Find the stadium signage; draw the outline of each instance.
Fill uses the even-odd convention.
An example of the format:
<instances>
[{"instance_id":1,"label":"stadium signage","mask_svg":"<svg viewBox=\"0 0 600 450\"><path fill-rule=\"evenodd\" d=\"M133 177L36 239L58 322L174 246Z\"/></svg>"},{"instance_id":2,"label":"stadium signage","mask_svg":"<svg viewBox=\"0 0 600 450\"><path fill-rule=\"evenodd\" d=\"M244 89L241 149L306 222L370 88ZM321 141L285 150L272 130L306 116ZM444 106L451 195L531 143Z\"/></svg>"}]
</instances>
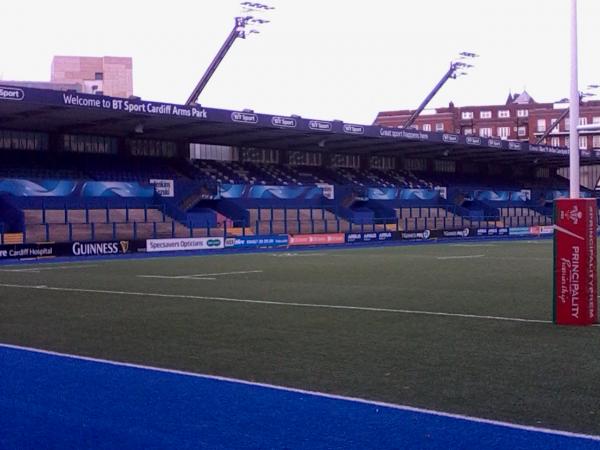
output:
<instances>
[{"instance_id":1,"label":"stadium signage","mask_svg":"<svg viewBox=\"0 0 600 450\"><path fill-rule=\"evenodd\" d=\"M27 259L57 256L54 244L45 244L41 243L39 244L20 244L0 246L0 260L5 259Z\"/></svg>"},{"instance_id":2,"label":"stadium signage","mask_svg":"<svg viewBox=\"0 0 600 450\"><path fill-rule=\"evenodd\" d=\"M224 248L224 237L204 237L202 238L192 238L170 239L150 239L146 241L146 251L149 252L184 251L195 250L201 250L220 249Z\"/></svg>"},{"instance_id":3,"label":"stadium signage","mask_svg":"<svg viewBox=\"0 0 600 450\"><path fill-rule=\"evenodd\" d=\"M258 236L251 236L231 238L233 242L226 242L226 246L238 248L261 248L284 247L288 247L289 239L288 235L266 235L262 236Z\"/></svg>"},{"instance_id":4,"label":"stadium signage","mask_svg":"<svg viewBox=\"0 0 600 450\"><path fill-rule=\"evenodd\" d=\"M522 146L520 142L513 141L509 141L508 144L508 148L511 150L521 150L522 148Z\"/></svg>"},{"instance_id":5,"label":"stadium signage","mask_svg":"<svg viewBox=\"0 0 600 450\"><path fill-rule=\"evenodd\" d=\"M472 145L476 145L478 146L482 144L482 141L480 137L467 136L466 139L465 138L467 144Z\"/></svg>"},{"instance_id":6,"label":"stadium signage","mask_svg":"<svg viewBox=\"0 0 600 450\"><path fill-rule=\"evenodd\" d=\"M477 229L476 233L478 237L479 236L506 236L510 233L508 228L485 228L483 229Z\"/></svg>"},{"instance_id":7,"label":"stadium signage","mask_svg":"<svg viewBox=\"0 0 600 450\"><path fill-rule=\"evenodd\" d=\"M459 136L454 134L451 134L445 133L442 135L442 139L444 142L453 143L458 143L459 141Z\"/></svg>"},{"instance_id":8,"label":"stadium signage","mask_svg":"<svg viewBox=\"0 0 600 450\"><path fill-rule=\"evenodd\" d=\"M154 186L156 193L162 197L174 197L174 180L170 179L149 179L149 183Z\"/></svg>"},{"instance_id":9,"label":"stadium signage","mask_svg":"<svg viewBox=\"0 0 600 450\"><path fill-rule=\"evenodd\" d=\"M554 300L553 317L555 323L566 325L591 325L597 322L598 313L596 251L597 207L596 199L557 199L555 203L554 215L556 220L554 239L555 252L554 257Z\"/></svg>"},{"instance_id":10,"label":"stadium signage","mask_svg":"<svg viewBox=\"0 0 600 450\"><path fill-rule=\"evenodd\" d=\"M0 99L5 100L11 100L20 101L24 99L25 97L24 91L22 89L13 87L5 86L0 86Z\"/></svg>"},{"instance_id":11,"label":"stadium signage","mask_svg":"<svg viewBox=\"0 0 600 450\"><path fill-rule=\"evenodd\" d=\"M239 112L232 112L231 115L231 120L235 122L257 124L258 122L258 117L257 115L253 113Z\"/></svg>"},{"instance_id":12,"label":"stadium signage","mask_svg":"<svg viewBox=\"0 0 600 450\"><path fill-rule=\"evenodd\" d=\"M404 240L428 240L431 236L431 231L429 230L423 230L425 231L411 232L401 232L401 238Z\"/></svg>"},{"instance_id":13,"label":"stadium signage","mask_svg":"<svg viewBox=\"0 0 600 450\"><path fill-rule=\"evenodd\" d=\"M351 134L360 135L364 134L365 130L364 126L360 125L349 124L345 124L344 123L343 128L344 133Z\"/></svg>"},{"instance_id":14,"label":"stadium signage","mask_svg":"<svg viewBox=\"0 0 600 450\"><path fill-rule=\"evenodd\" d=\"M123 254L129 252L129 241L113 241L109 242L76 242L72 244L71 251L73 256L85 256L108 255Z\"/></svg>"},{"instance_id":15,"label":"stadium signage","mask_svg":"<svg viewBox=\"0 0 600 450\"><path fill-rule=\"evenodd\" d=\"M77 94L65 93L62 96L63 103L66 105L104 109L115 111L121 111L129 113L139 113L170 116L186 117L200 119L206 119L208 116L206 109L193 106L192 107L152 102L143 102L127 100L128 99L107 98L96 96L89 96Z\"/></svg>"},{"instance_id":16,"label":"stadium signage","mask_svg":"<svg viewBox=\"0 0 600 450\"><path fill-rule=\"evenodd\" d=\"M289 235L289 245L292 246L317 245L338 244L345 244L345 233L329 233L327 234L316 234L294 235Z\"/></svg>"},{"instance_id":17,"label":"stadium signage","mask_svg":"<svg viewBox=\"0 0 600 450\"><path fill-rule=\"evenodd\" d=\"M465 228L462 230L443 230L442 235L442 237L449 238L464 238L469 237L470 233L470 229L469 228Z\"/></svg>"},{"instance_id":18,"label":"stadium signage","mask_svg":"<svg viewBox=\"0 0 600 450\"><path fill-rule=\"evenodd\" d=\"M332 123L323 121L314 120L310 120L308 124L309 128L313 130L320 131L332 131Z\"/></svg>"},{"instance_id":19,"label":"stadium signage","mask_svg":"<svg viewBox=\"0 0 600 450\"><path fill-rule=\"evenodd\" d=\"M271 121L272 125L277 127L292 128L296 128L297 126L297 122L295 118L290 118L278 116L272 116Z\"/></svg>"},{"instance_id":20,"label":"stadium signage","mask_svg":"<svg viewBox=\"0 0 600 450\"><path fill-rule=\"evenodd\" d=\"M379 132L380 136L385 137L401 138L421 140L428 140L430 136L426 133L423 133L415 131L398 130L385 128L381 128Z\"/></svg>"},{"instance_id":21,"label":"stadium signage","mask_svg":"<svg viewBox=\"0 0 600 450\"><path fill-rule=\"evenodd\" d=\"M488 138L488 147L498 148L502 148L502 141L498 139Z\"/></svg>"},{"instance_id":22,"label":"stadium signage","mask_svg":"<svg viewBox=\"0 0 600 450\"><path fill-rule=\"evenodd\" d=\"M367 242L377 242L393 240L399 240L401 237L400 232L393 231L395 232L376 232L354 233L346 233L346 243Z\"/></svg>"}]
</instances>

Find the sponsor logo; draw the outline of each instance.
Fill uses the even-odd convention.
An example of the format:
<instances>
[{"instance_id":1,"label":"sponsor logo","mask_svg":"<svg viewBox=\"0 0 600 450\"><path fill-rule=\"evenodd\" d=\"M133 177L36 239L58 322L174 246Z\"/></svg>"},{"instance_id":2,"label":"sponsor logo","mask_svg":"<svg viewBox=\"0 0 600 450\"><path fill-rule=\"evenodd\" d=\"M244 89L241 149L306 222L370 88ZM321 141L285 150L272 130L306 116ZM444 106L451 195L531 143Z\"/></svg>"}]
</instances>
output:
<instances>
[{"instance_id":1,"label":"sponsor logo","mask_svg":"<svg viewBox=\"0 0 600 450\"><path fill-rule=\"evenodd\" d=\"M573 205L573 206L569 211L563 210L560 211L560 216L561 220L565 220L565 216L573 225L578 225L579 221L583 218L583 212L579 210L578 206L577 205Z\"/></svg>"},{"instance_id":2,"label":"sponsor logo","mask_svg":"<svg viewBox=\"0 0 600 450\"><path fill-rule=\"evenodd\" d=\"M443 237L468 237L470 233L470 232L469 228L466 228L462 230L448 231L443 231Z\"/></svg>"},{"instance_id":3,"label":"sponsor logo","mask_svg":"<svg viewBox=\"0 0 600 450\"><path fill-rule=\"evenodd\" d=\"M421 239L426 240L430 238L431 234L430 230L425 230L422 232L403 232L401 236L402 238L403 239Z\"/></svg>"},{"instance_id":4,"label":"sponsor logo","mask_svg":"<svg viewBox=\"0 0 600 450\"><path fill-rule=\"evenodd\" d=\"M151 252L178 251L194 250L211 249L224 248L225 244L224 238L219 237L217 238L192 238L170 239L150 239L146 241L146 251Z\"/></svg>"},{"instance_id":5,"label":"sponsor logo","mask_svg":"<svg viewBox=\"0 0 600 450\"><path fill-rule=\"evenodd\" d=\"M23 90L19 88L13 87L4 86L0 86L0 100L11 100L20 101L24 99L25 95Z\"/></svg>"},{"instance_id":6,"label":"sponsor logo","mask_svg":"<svg viewBox=\"0 0 600 450\"><path fill-rule=\"evenodd\" d=\"M74 256L110 255L127 252L124 248L128 249L128 242L125 247L124 240L120 242L74 242L71 249Z\"/></svg>"},{"instance_id":7,"label":"sponsor logo","mask_svg":"<svg viewBox=\"0 0 600 450\"><path fill-rule=\"evenodd\" d=\"M467 144L472 145L481 145L482 142L480 137L477 137L469 136L465 139Z\"/></svg>"},{"instance_id":8,"label":"sponsor logo","mask_svg":"<svg viewBox=\"0 0 600 450\"><path fill-rule=\"evenodd\" d=\"M510 141L508 143L508 148L512 150L521 150L522 148L522 146L520 142Z\"/></svg>"},{"instance_id":9,"label":"sponsor logo","mask_svg":"<svg viewBox=\"0 0 600 450\"><path fill-rule=\"evenodd\" d=\"M238 112L232 112L231 115L231 120L235 122L246 123L250 123L254 124L258 123L258 119L257 115L252 113Z\"/></svg>"},{"instance_id":10,"label":"sponsor logo","mask_svg":"<svg viewBox=\"0 0 600 450\"><path fill-rule=\"evenodd\" d=\"M517 227L513 228L509 228L509 234L515 236L526 236L530 235L530 231L529 227Z\"/></svg>"},{"instance_id":11,"label":"sponsor logo","mask_svg":"<svg viewBox=\"0 0 600 450\"><path fill-rule=\"evenodd\" d=\"M122 253L127 253L129 249L129 241L120 241L119 243Z\"/></svg>"},{"instance_id":12,"label":"sponsor logo","mask_svg":"<svg viewBox=\"0 0 600 450\"><path fill-rule=\"evenodd\" d=\"M308 124L309 128L313 130L322 131L331 131L332 129L332 123L328 122L314 120L310 120Z\"/></svg>"},{"instance_id":13,"label":"sponsor logo","mask_svg":"<svg viewBox=\"0 0 600 450\"><path fill-rule=\"evenodd\" d=\"M343 125L343 130L345 133L352 134L356 134L360 135L364 134L364 127L360 125L346 124Z\"/></svg>"},{"instance_id":14,"label":"sponsor logo","mask_svg":"<svg viewBox=\"0 0 600 450\"><path fill-rule=\"evenodd\" d=\"M237 240L234 238L226 238L224 243L225 247L234 247L236 244Z\"/></svg>"},{"instance_id":15,"label":"sponsor logo","mask_svg":"<svg viewBox=\"0 0 600 450\"><path fill-rule=\"evenodd\" d=\"M454 134L451 134L445 133L442 135L442 139L444 142L453 143L457 143L459 140L459 136Z\"/></svg>"},{"instance_id":16,"label":"sponsor logo","mask_svg":"<svg viewBox=\"0 0 600 450\"><path fill-rule=\"evenodd\" d=\"M297 122L295 118L291 118L276 116L275 116L271 118L271 122L273 126L279 127L290 128L296 128L297 124Z\"/></svg>"},{"instance_id":17,"label":"sponsor logo","mask_svg":"<svg viewBox=\"0 0 600 450\"><path fill-rule=\"evenodd\" d=\"M502 146L502 141L498 139L488 138L488 146L490 147L497 148L501 148Z\"/></svg>"}]
</instances>

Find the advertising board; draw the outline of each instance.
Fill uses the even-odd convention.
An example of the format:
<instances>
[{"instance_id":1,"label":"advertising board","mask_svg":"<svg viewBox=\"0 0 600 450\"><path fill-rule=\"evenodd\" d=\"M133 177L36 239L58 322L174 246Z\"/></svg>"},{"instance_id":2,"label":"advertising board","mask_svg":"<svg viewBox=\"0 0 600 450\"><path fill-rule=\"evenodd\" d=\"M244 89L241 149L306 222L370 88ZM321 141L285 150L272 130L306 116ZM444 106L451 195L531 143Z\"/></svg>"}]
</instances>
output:
<instances>
[{"instance_id":1,"label":"advertising board","mask_svg":"<svg viewBox=\"0 0 600 450\"><path fill-rule=\"evenodd\" d=\"M597 208L595 199L560 199L555 201L554 268L554 278L553 320L556 324L571 325L590 325L596 323L598 318L597 303L596 231L597 227Z\"/></svg>"},{"instance_id":2,"label":"advertising board","mask_svg":"<svg viewBox=\"0 0 600 450\"><path fill-rule=\"evenodd\" d=\"M346 241L344 233L328 233L324 234L314 234L292 235L289 236L289 245L292 246L315 245L342 244Z\"/></svg>"},{"instance_id":3,"label":"advertising board","mask_svg":"<svg viewBox=\"0 0 600 450\"><path fill-rule=\"evenodd\" d=\"M160 239L150 239L146 241L146 252L161 252L182 251L203 250L224 249L224 237L200 237L198 238L182 238Z\"/></svg>"}]
</instances>

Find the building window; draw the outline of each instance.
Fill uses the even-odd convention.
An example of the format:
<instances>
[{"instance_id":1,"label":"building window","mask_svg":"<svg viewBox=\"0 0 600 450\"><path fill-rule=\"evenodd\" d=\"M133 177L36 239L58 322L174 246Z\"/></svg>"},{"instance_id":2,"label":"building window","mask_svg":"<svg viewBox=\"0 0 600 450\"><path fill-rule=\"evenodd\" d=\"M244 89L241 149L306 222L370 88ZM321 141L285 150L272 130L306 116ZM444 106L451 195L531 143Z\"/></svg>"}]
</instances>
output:
<instances>
[{"instance_id":1,"label":"building window","mask_svg":"<svg viewBox=\"0 0 600 450\"><path fill-rule=\"evenodd\" d=\"M490 119L492 116L492 112L490 111L480 111L480 118L483 119Z\"/></svg>"},{"instance_id":2,"label":"building window","mask_svg":"<svg viewBox=\"0 0 600 450\"><path fill-rule=\"evenodd\" d=\"M597 149L600 148L600 135L597 135L593 136L593 148Z\"/></svg>"},{"instance_id":3,"label":"building window","mask_svg":"<svg viewBox=\"0 0 600 450\"><path fill-rule=\"evenodd\" d=\"M525 126L522 126L518 127L518 136L520 137L524 136L527 136L527 128Z\"/></svg>"},{"instance_id":4,"label":"building window","mask_svg":"<svg viewBox=\"0 0 600 450\"><path fill-rule=\"evenodd\" d=\"M585 117L580 117L579 120L579 125L587 125L587 118Z\"/></svg>"},{"instance_id":5,"label":"building window","mask_svg":"<svg viewBox=\"0 0 600 450\"><path fill-rule=\"evenodd\" d=\"M565 136L565 145L566 147L570 147L570 139L568 135L566 138Z\"/></svg>"},{"instance_id":6,"label":"building window","mask_svg":"<svg viewBox=\"0 0 600 450\"><path fill-rule=\"evenodd\" d=\"M588 148L587 143L587 136L580 136L579 139L579 149L586 149Z\"/></svg>"},{"instance_id":7,"label":"building window","mask_svg":"<svg viewBox=\"0 0 600 450\"><path fill-rule=\"evenodd\" d=\"M537 131L540 132L545 132L546 130L546 120L544 119L538 119L537 122Z\"/></svg>"},{"instance_id":8,"label":"building window","mask_svg":"<svg viewBox=\"0 0 600 450\"><path fill-rule=\"evenodd\" d=\"M503 139L508 139L510 135L510 127L498 127L498 132L499 136Z\"/></svg>"},{"instance_id":9,"label":"building window","mask_svg":"<svg viewBox=\"0 0 600 450\"><path fill-rule=\"evenodd\" d=\"M519 109L521 110L517 110L517 117L528 117L528 110L524 109Z\"/></svg>"},{"instance_id":10,"label":"building window","mask_svg":"<svg viewBox=\"0 0 600 450\"><path fill-rule=\"evenodd\" d=\"M423 129L422 127L423 131L431 131L431 124L427 123L422 125Z\"/></svg>"},{"instance_id":11,"label":"building window","mask_svg":"<svg viewBox=\"0 0 600 450\"><path fill-rule=\"evenodd\" d=\"M501 118L509 118L510 116L510 111L508 110L499 110L498 113L498 117Z\"/></svg>"},{"instance_id":12,"label":"building window","mask_svg":"<svg viewBox=\"0 0 600 450\"><path fill-rule=\"evenodd\" d=\"M487 128L487 127L485 128L480 128L479 131L479 135L482 137L490 137L492 134L492 128Z\"/></svg>"},{"instance_id":13,"label":"building window","mask_svg":"<svg viewBox=\"0 0 600 450\"><path fill-rule=\"evenodd\" d=\"M435 128L435 129L437 132L441 132L444 131L444 123L436 123Z\"/></svg>"},{"instance_id":14,"label":"building window","mask_svg":"<svg viewBox=\"0 0 600 450\"><path fill-rule=\"evenodd\" d=\"M570 129L570 119L571 118L567 117L564 122L564 127L565 131L569 131Z\"/></svg>"},{"instance_id":15,"label":"building window","mask_svg":"<svg viewBox=\"0 0 600 450\"><path fill-rule=\"evenodd\" d=\"M595 115L592 119L592 123L595 124L600 124L600 117L596 116Z\"/></svg>"},{"instance_id":16,"label":"building window","mask_svg":"<svg viewBox=\"0 0 600 450\"><path fill-rule=\"evenodd\" d=\"M94 79L97 80L103 80L103 72L96 72L95 75Z\"/></svg>"},{"instance_id":17,"label":"building window","mask_svg":"<svg viewBox=\"0 0 600 450\"><path fill-rule=\"evenodd\" d=\"M552 137L551 140L551 146L555 147L559 147L560 145L560 138L558 137Z\"/></svg>"},{"instance_id":18,"label":"building window","mask_svg":"<svg viewBox=\"0 0 600 450\"><path fill-rule=\"evenodd\" d=\"M461 118L464 119L473 119L474 115L473 112L469 111L465 111L461 113Z\"/></svg>"},{"instance_id":19,"label":"building window","mask_svg":"<svg viewBox=\"0 0 600 450\"><path fill-rule=\"evenodd\" d=\"M465 135L470 136L468 135L473 135L474 133L474 132L473 128L464 128L463 133Z\"/></svg>"}]
</instances>

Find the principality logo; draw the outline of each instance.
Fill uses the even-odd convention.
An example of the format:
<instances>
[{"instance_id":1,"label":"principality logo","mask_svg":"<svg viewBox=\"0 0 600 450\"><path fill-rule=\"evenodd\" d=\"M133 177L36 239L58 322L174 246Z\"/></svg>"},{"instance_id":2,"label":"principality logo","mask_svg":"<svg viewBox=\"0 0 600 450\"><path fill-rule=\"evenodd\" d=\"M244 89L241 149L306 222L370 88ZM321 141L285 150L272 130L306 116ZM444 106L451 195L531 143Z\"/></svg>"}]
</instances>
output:
<instances>
[{"instance_id":1,"label":"principality logo","mask_svg":"<svg viewBox=\"0 0 600 450\"><path fill-rule=\"evenodd\" d=\"M129 249L129 241L120 241L119 243L122 253L127 253Z\"/></svg>"},{"instance_id":2,"label":"principality logo","mask_svg":"<svg viewBox=\"0 0 600 450\"><path fill-rule=\"evenodd\" d=\"M583 218L583 212L579 210L578 206L574 205L572 209L570 211L566 212L567 219L571 221L574 225L578 225L579 221ZM561 218L564 219L565 217L565 212L561 210Z\"/></svg>"},{"instance_id":3,"label":"principality logo","mask_svg":"<svg viewBox=\"0 0 600 450\"><path fill-rule=\"evenodd\" d=\"M11 100L20 101L24 99L25 95L23 90L19 88L12 87L6 86L0 86L0 99L5 100Z\"/></svg>"}]
</instances>

